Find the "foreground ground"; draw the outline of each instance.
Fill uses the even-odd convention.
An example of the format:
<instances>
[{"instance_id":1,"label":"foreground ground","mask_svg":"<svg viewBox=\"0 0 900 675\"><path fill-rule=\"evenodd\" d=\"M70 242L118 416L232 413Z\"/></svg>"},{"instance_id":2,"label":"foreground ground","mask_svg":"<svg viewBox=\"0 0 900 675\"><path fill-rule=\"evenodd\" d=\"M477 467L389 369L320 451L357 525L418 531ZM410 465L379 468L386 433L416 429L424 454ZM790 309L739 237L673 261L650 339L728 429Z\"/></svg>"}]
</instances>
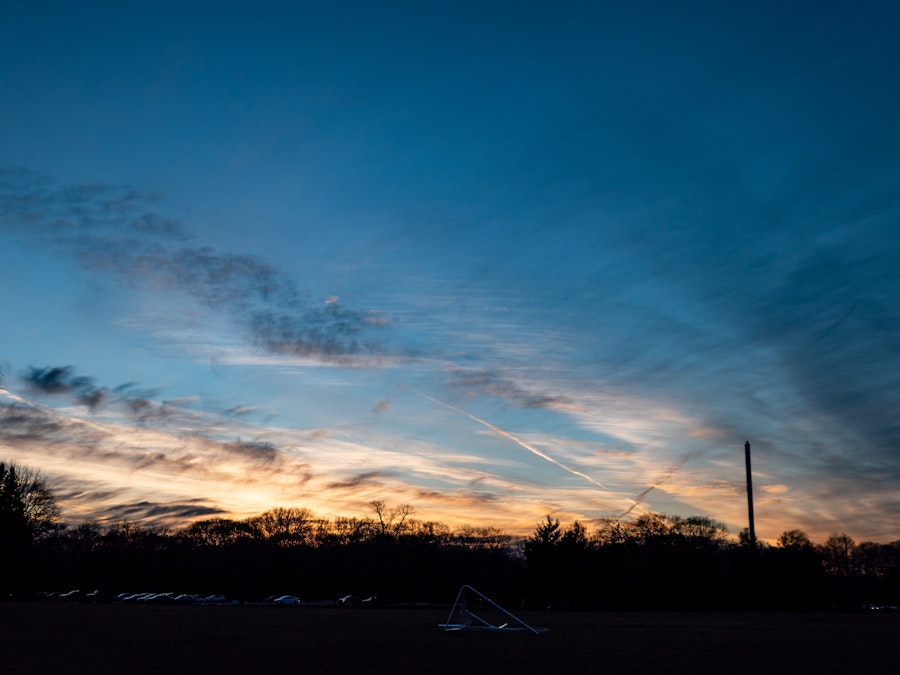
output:
<instances>
[{"instance_id":1,"label":"foreground ground","mask_svg":"<svg viewBox=\"0 0 900 675\"><path fill-rule=\"evenodd\" d=\"M0 673L163 673L238 672L271 673L448 673L471 672L510 673L848 673L896 673L900 667L900 614L613 613L523 612L522 617L531 624L551 629L540 636L525 632L445 632L436 626L447 618L446 610L228 606L156 606L35 603L0 603Z\"/></svg>"}]
</instances>

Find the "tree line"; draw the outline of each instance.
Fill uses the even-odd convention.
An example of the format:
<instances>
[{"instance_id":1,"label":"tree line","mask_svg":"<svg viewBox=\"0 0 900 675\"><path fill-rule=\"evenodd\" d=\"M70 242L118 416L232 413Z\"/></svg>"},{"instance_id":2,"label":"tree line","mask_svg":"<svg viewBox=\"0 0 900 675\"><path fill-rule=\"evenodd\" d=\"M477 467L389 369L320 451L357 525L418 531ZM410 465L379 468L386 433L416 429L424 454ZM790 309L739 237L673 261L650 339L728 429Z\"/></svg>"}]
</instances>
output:
<instances>
[{"instance_id":1,"label":"tree line","mask_svg":"<svg viewBox=\"0 0 900 675\"><path fill-rule=\"evenodd\" d=\"M704 516L685 517L647 512L630 521L603 519L593 533L577 521L566 528L549 515L524 542L525 574L531 599L540 605L614 609L739 609L784 610L858 609L868 605L887 607L900 605L900 540L888 544L865 542L857 544L846 534L833 534L822 544L814 544L803 531L795 529L783 532L772 546L751 542L746 530L735 540L730 538L724 525Z\"/></svg>"},{"instance_id":2,"label":"tree line","mask_svg":"<svg viewBox=\"0 0 900 675\"><path fill-rule=\"evenodd\" d=\"M855 542L845 535L834 535L819 546L798 530L784 531L773 546L753 545L744 532L735 542L722 524L706 517L645 513L631 520L603 519L591 530L578 521L565 526L549 515L525 538L516 538L496 528L469 525L452 528L440 522L417 519L412 505L372 501L366 516L325 518L306 508L274 508L246 519L211 518L196 521L184 528L166 529L124 522L104 527L93 521L73 526L59 525L59 511L51 489L37 471L0 461L0 597L33 597L42 590L100 589L108 594L151 590L206 594L221 593L230 599L253 601L277 594L291 594L310 601L356 595L394 604L441 603L450 601L461 584L470 584L513 606L589 609L803 609L860 608L867 604L890 606L900 603L900 543Z\"/></svg>"}]
</instances>

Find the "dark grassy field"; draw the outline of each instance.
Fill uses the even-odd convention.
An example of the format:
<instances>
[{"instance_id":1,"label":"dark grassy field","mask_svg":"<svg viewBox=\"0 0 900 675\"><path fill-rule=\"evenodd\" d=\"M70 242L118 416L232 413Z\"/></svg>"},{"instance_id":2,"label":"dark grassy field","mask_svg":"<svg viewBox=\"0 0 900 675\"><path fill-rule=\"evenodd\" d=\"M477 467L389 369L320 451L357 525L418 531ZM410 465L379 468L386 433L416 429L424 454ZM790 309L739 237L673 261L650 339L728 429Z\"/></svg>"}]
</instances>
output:
<instances>
[{"instance_id":1,"label":"dark grassy field","mask_svg":"<svg viewBox=\"0 0 900 675\"><path fill-rule=\"evenodd\" d=\"M543 635L520 632L445 632L436 626L446 620L446 610L230 606L155 606L34 603L0 603L0 673L196 673L200 672L347 673L448 673L471 672L524 673L900 673L900 614L608 613L537 612L521 614L530 624L551 629Z\"/></svg>"}]
</instances>

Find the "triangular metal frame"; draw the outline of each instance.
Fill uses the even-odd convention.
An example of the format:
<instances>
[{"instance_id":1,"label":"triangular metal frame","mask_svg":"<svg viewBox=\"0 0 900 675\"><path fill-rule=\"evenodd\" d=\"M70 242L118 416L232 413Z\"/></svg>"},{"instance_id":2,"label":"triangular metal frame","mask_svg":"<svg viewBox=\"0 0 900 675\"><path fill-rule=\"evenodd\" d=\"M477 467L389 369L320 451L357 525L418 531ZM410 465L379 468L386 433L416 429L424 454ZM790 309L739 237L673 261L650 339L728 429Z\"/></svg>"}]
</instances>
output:
<instances>
[{"instance_id":1,"label":"triangular metal frame","mask_svg":"<svg viewBox=\"0 0 900 675\"><path fill-rule=\"evenodd\" d=\"M461 586L446 622L438 625L446 631L476 630L513 631L529 631L535 634L542 634L550 629L532 627L473 587L465 584ZM465 591L469 591L479 597L512 621L514 625L508 622L497 626L469 609ZM457 616L461 617L462 621L458 620L454 621Z\"/></svg>"}]
</instances>

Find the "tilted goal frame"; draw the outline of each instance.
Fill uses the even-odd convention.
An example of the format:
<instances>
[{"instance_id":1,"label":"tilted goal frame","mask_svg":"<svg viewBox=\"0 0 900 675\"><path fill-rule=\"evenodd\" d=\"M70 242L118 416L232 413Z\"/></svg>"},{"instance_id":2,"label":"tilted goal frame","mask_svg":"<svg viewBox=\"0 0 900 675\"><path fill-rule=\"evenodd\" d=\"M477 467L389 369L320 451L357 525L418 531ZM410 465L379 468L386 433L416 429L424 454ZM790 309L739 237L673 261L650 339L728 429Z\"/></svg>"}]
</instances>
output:
<instances>
[{"instance_id":1,"label":"tilted goal frame","mask_svg":"<svg viewBox=\"0 0 900 675\"><path fill-rule=\"evenodd\" d=\"M530 625L492 600L472 586L464 584L460 588L449 614L447 621L438 625L446 631L475 630L508 631L529 631L535 634L540 634L548 631L548 628L537 628ZM467 590L481 599L510 619L513 625L509 622L497 625L478 615L469 608L466 596ZM453 621L458 617L463 619Z\"/></svg>"}]
</instances>

